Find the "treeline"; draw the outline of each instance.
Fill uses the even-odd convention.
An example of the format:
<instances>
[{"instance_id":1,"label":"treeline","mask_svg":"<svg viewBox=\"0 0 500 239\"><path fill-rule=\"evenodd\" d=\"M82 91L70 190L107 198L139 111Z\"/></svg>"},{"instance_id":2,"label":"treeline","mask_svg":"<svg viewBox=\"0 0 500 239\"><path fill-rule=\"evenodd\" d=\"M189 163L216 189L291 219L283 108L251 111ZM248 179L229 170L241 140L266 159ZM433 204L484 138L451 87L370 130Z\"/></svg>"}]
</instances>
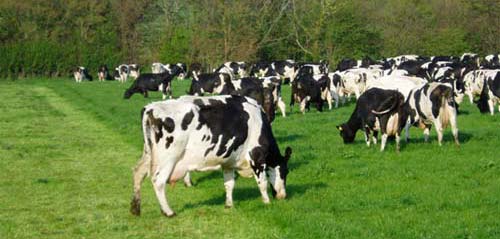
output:
<instances>
[{"instance_id":1,"label":"treeline","mask_svg":"<svg viewBox=\"0 0 500 239\"><path fill-rule=\"evenodd\" d=\"M459 55L464 52L475 52L481 54L498 53L500 49L500 2L489 0L318 0L311 1L291 0L265 0L243 1L221 0L99 0L80 1L71 0L5 0L0 2L0 77L30 76L34 75L67 76L75 65L82 65L94 72L100 64L115 66L121 63L137 63L148 66L153 62L199 62L207 66L214 66L228 60L243 60L248 61L292 58L297 60L312 61L327 59L333 63L345 57L360 58L366 56L378 58L403 54L440 55Z\"/></svg>"}]
</instances>

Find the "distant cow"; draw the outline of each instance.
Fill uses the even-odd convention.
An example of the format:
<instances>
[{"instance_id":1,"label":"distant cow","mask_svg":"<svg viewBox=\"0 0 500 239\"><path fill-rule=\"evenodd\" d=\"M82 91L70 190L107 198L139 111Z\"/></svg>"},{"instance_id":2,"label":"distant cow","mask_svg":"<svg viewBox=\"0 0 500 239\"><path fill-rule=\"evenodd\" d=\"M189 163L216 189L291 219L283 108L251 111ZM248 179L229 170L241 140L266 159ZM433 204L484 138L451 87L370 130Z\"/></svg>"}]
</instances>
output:
<instances>
[{"instance_id":1,"label":"distant cow","mask_svg":"<svg viewBox=\"0 0 500 239\"><path fill-rule=\"evenodd\" d=\"M486 80L490 77L494 77L500 70L474 70L469 72L464 75L463 80L465 90L465 94L467 95L469 99L471 104L473 104L474 98L475 96L479 96L481 93L483 89L483 85L485 81Z\"/></svg>"},{"instance_id":2,"label":"distant cow","mask_svg":"<svg viewBox=\"0 0 500 239\"><path fill-rule=\"evenodd\" d=\"M177 78L182 80L183 79L184 79L187 73L186 63L185 65L184 63L168 64L165 65L157 62L152 64L152 73L157 73L155 74L161 73L166 71L172 74L173 72L179 70L176 68L180 68L180 72L182 73L179 73Z\"/></svg>"},{"instance_id":3,"label":"distant cow","mask_svg":"<svg viewBox=\"0 0 500 239\"><path fill-rule=\"evenodd\" d=\"M366 144L370 147L370 141L373 140L373 144L377 144L377 139L378 133L380 130L382 134L381 151L384 150L388 136L396 136L396 150L399 151L400 147L400 135L406 121L408 115L404 106L405 100L403 95L397 91L393 90L387 90L376 88L372 88L363 93L359 98L353 113L347 122L337 126L344 143L350 143L354 141L357 130L364 130ZM373 137L370 135L373 131Z\"/></svg>"},{"instance_id":4,"label":"distant cow","mask_svg":"<svg viewBox=\"0 0 500 239\"><path fill-rule=\"evenodd\" d=\"M172 95L172 87L171 82L174 77L181 73L182 69L178 69L171 73L165 71L165 72L157 74L149 73L145 73L140 75L132 84L129 89L125 90L124 97L125 99L129 99L133 94L138 93L142 93L146 99L148 96L148 91L161 91L163 99L167 99L166 98L168 94L171 99Z\"/></svg>"},{"instance_id":5,"label":"distant cow","mask_svg":"<svg viewBox=\"0 0 500 239\"><path fill-rule=\"evenodd\" d=\"M73 73L75 81L78 83L82 82L82 80L86 80L91 81L93 80L93 77L91 76L86 68L82 66L79 66L74 69Z\"/></svg>"},{"instance_id":6,"label":"distant cow","mask_svg":"<svg viewBox=\"0 0 500 239\"><path fill-rule=\"evenodd\" d=\"M98 70L98 77L99 81L109 80L113 80L112 76L109 73L109 71L106 65L101 65Z\"/></svg>"},{"instance_id":7,"label":"distant cow","mask_svg":"<svg viewBox=\"0 0 500 239\"><path fill-rule=\"evenodd\" d=\"M494 108L495 104L499 104L500 102L500 70L495 75L491 75L487 77L487 78L483 80L483 85L479 100L478 99L477 105L481 113L485 113L490 112L491 115L494 115ZM499 105L498 109L500 112L500 105Z\"/></svg>"},{"instance_id":8,"label":"distant cow","mask_svg":"<svg viewBox=\"0 0 500 239\"><path fill-rule=\"evenodd\" d=\"M500 69L500 54L490 54L492 55L487 55L485 58L485 62L484 67L487 69Z\"/></svg>"},{"instance_id":9,"label":"distant cow","mask_svg":"<svg viewBox=\"0 0 500 239\"><path fill-rule=\"evenodd\" d=\"M194 73L192 81L189 91L187 93L190 95L202 96L206 93L211 94L220 94L223 89L225 84L231 84L231 79L229 74L221 73L206 73L198 75Z\"/></svg>"},{"instance_id":10,"label":"distant cow","mask_svg":"<svg viewBox=\"0 0 500 239\"><path fill-rule=\"evenodd\" d=\"M316 103L316 107L318 111L322 112L323 104L325 100L331 99L330 90L329 83L330 85L330 80L326 74L315 75L307 74L303 74L298 76L294 82L292 82L291 91L291 95L290 106L293 107L294 103L297 102L300 104L300 110L304 115L306 109L309 110L309 105L311 102Z\"/></svg>"},{"instance_id":11,"label":"distant cow","mask_svg":"<svg viewBox=\"0 0 500 239\"><path fill-rule=\"evenodd\" d=\"M248 66L245 62L226 62L213 71L215 72L228 74L232 77L230 78L235 80L236 76L243 77L247 76Z\"/></svg>"},{"instance_id":12,"label":"distant cow","mask_svg":"<svg viewBox=\"0 0 500 239\"><path fill-rule=\"evenodd\" d=\"M267 191L269 177L273 194L278 199L284 199L286 195L286 182L288 171L288 163L291 153L291 148L287 147L283 157L280 152L269 123L264 116L262 109L255 100L246 97L234 96L224 96L198 97L186 96L178 99L152 103L144 107L142 115L142 124L144 143L143 154L134 170L133 181L134 191L130 210L133 215L140 215L141 187L142 182L148 174L152 179L153 187L160 205L162 214L168 217L175 216L174 211L169 207L165 194L165 183L174 183L183 177L189 171L199 171L221 167L224 173L224 184L226 191L225 207L233 207L233 201L232 194L235 183L235 171L245 176L255 176L264 204L270 203Z\"/></svg>"},{"instance_id":13,"label":"distant cow","mask_svg":"<svg viewBox=\"0 0 500 239\"><path fill-rule=\"evenodd\" d=\"M409 134L409 125L415 125L424 129L424 133L425 141L427 142L432 124L434 124L438 137L438 144L442 145L443 131L449 123L452 129L452 133L456 144L459 145L457 119L457 115L453 95L453 89L449 84L432 82L425 84L411 91L407 101L410 113L408 123L406 126L406 139L408 142Z\"/></svg>"},{"instance_id":14,"label":"distant cow","mask_svg":"<svg viewBox=\"0 0 500 239\"><path fill-rule=\"evenodd\" d=\"M115 68L115 72L114 76L115 80L117 80L122 83L124 83L127 79L130 73L129 65L123 64Z\"/></svg>"}]
</instances>

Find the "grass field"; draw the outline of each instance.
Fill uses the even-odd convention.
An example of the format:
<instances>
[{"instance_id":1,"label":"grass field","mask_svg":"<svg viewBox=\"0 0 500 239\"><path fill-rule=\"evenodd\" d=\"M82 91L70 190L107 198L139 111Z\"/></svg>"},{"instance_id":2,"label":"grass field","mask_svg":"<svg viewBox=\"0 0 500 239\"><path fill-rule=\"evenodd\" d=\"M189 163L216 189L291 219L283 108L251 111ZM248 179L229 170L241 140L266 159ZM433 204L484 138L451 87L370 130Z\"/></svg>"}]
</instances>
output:
<instances>
[{"instance_id":1,"label":"grass field","mask_svg":"<svg viewBox=\"0 0 500 239\"><path fill-rule=\"evenodd\" d=\"M382 154L377 147L367 148L360 132L354 144L344 145L334 126L348 119L354 104L321 113L313 110L305 115L299 114L297 106L287 118L278 117L273 124L273 130L282 151L288 144L293 150L287 186L288 199L283 201L272 200L271 205L263 205L254 179L237 178L234 194L235 208L224 209L224 190L222 172L193 173L194 188L186 188L180 183L166 190L169 203L179 216L171 219L162 216L149 179L144 181L142 217L134 217L128 212L132 191L132 169L142 153L142 135L140 125L140 110L146 103L161 99L160 93L152 93L149 100L135 94L131 100L122 100L124 89L130 84L89 82L78 84L67 79L31 79L33 80L0 81L0 238L469 238L500 238L500 115L480 115L476 107L464 101L459 121L461 147L455 147L448 128L442 148L437 145L436 134L432 130L430 143L424 143L421 130L412 128L412 140L409 144L403 143L401 153L397 155L393 141ZM176 97L184 93L189 85L188 81L176 82L174 86ZM285 99L289 100L289 86L284 86Z\"/></svg>"}]
</instances>

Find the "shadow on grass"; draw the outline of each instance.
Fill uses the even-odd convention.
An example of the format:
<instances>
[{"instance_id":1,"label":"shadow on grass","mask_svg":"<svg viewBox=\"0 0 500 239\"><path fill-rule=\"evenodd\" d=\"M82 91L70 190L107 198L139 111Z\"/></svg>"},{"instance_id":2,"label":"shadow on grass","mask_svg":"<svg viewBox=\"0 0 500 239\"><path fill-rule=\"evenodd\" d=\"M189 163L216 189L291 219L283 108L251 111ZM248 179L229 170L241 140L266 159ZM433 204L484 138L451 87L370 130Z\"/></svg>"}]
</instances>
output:
<instances>
[{"instance_id":1,"label":"shadow on grass","mask_svg":"<svg viewBox=\"0 0 500 239\"><path fill-rule=\"evenodd\" d=\"M233 201L236 202L246 201L260 199L261 195L256 184L254 187L238 188L237 183L233 192ZM287 200L303 194L310 190L314 190L328 187L325 183L315 183L313 184L302 184L298 185L294 184L288 185L286 186L287 196ZM221 193L220 195L207 200L201 201L196 203L192 203L186 204L182 210L193 209L202 206L223 206L225 202L225 193ZM271 183L268 186L268 191L271 201L277 200L273 198L270 192Z\"/></svg>"},{"instance_id":2,"label":"shadow on grass","mask_svg":"<svg viewBox=\"0 0 500 239\"><path fill-rule=\"evenodd\" d=\"M302 138L304 138L304 136L302 135L296 134L293 134L285 136L280 136L276 137L276 141L279 142L281 143L279 144L284 144L286 142L292 142Z\"/></svg>"}]
</instances>

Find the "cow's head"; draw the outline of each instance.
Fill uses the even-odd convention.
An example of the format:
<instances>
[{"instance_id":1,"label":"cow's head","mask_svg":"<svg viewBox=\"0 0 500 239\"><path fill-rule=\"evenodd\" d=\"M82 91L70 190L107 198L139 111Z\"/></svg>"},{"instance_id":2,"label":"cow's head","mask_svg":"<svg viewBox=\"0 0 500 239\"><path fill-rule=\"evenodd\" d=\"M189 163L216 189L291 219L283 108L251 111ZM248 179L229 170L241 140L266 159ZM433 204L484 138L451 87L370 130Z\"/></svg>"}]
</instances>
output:
<instances>
[{"instance_id":1,"label":"cow's head","mask_svg":"<svg viewBox=\"0 0 500 239\"><path fill-rule=\"evenodd\" d=\"M345 123L343 124L335 127L339 130L340 134L340 135L343 139L344 143L352 143L354 140L356 132L352 132L354 131L346 124Z\"/></svg>"},{"instance_id":2,"label":"cow's head","mask_svg":"<svg viewBox=\"0 0 500 239\"><path fill-rule=\"evenodd\" d=\"M280 199L286 199L286 182L287 176L289 172L288 167L288 162L292 153L292 149L288 146L285 151L285 156L279 155L278 165L273 168L271 166L268 172L270 180L272 187L272 194L275 198Z\"/></svg>"},{"instance_id":3,"label":"cow's head","mask_svg":"<svg viewBox=\"0 0 500 239\"><path fill-rule=\"evenodd\" d=\"M124 99L130 99L133 94L134 94L133 90L129 89L127 89L124 94Z\"/></svg>"}]
</instances>

